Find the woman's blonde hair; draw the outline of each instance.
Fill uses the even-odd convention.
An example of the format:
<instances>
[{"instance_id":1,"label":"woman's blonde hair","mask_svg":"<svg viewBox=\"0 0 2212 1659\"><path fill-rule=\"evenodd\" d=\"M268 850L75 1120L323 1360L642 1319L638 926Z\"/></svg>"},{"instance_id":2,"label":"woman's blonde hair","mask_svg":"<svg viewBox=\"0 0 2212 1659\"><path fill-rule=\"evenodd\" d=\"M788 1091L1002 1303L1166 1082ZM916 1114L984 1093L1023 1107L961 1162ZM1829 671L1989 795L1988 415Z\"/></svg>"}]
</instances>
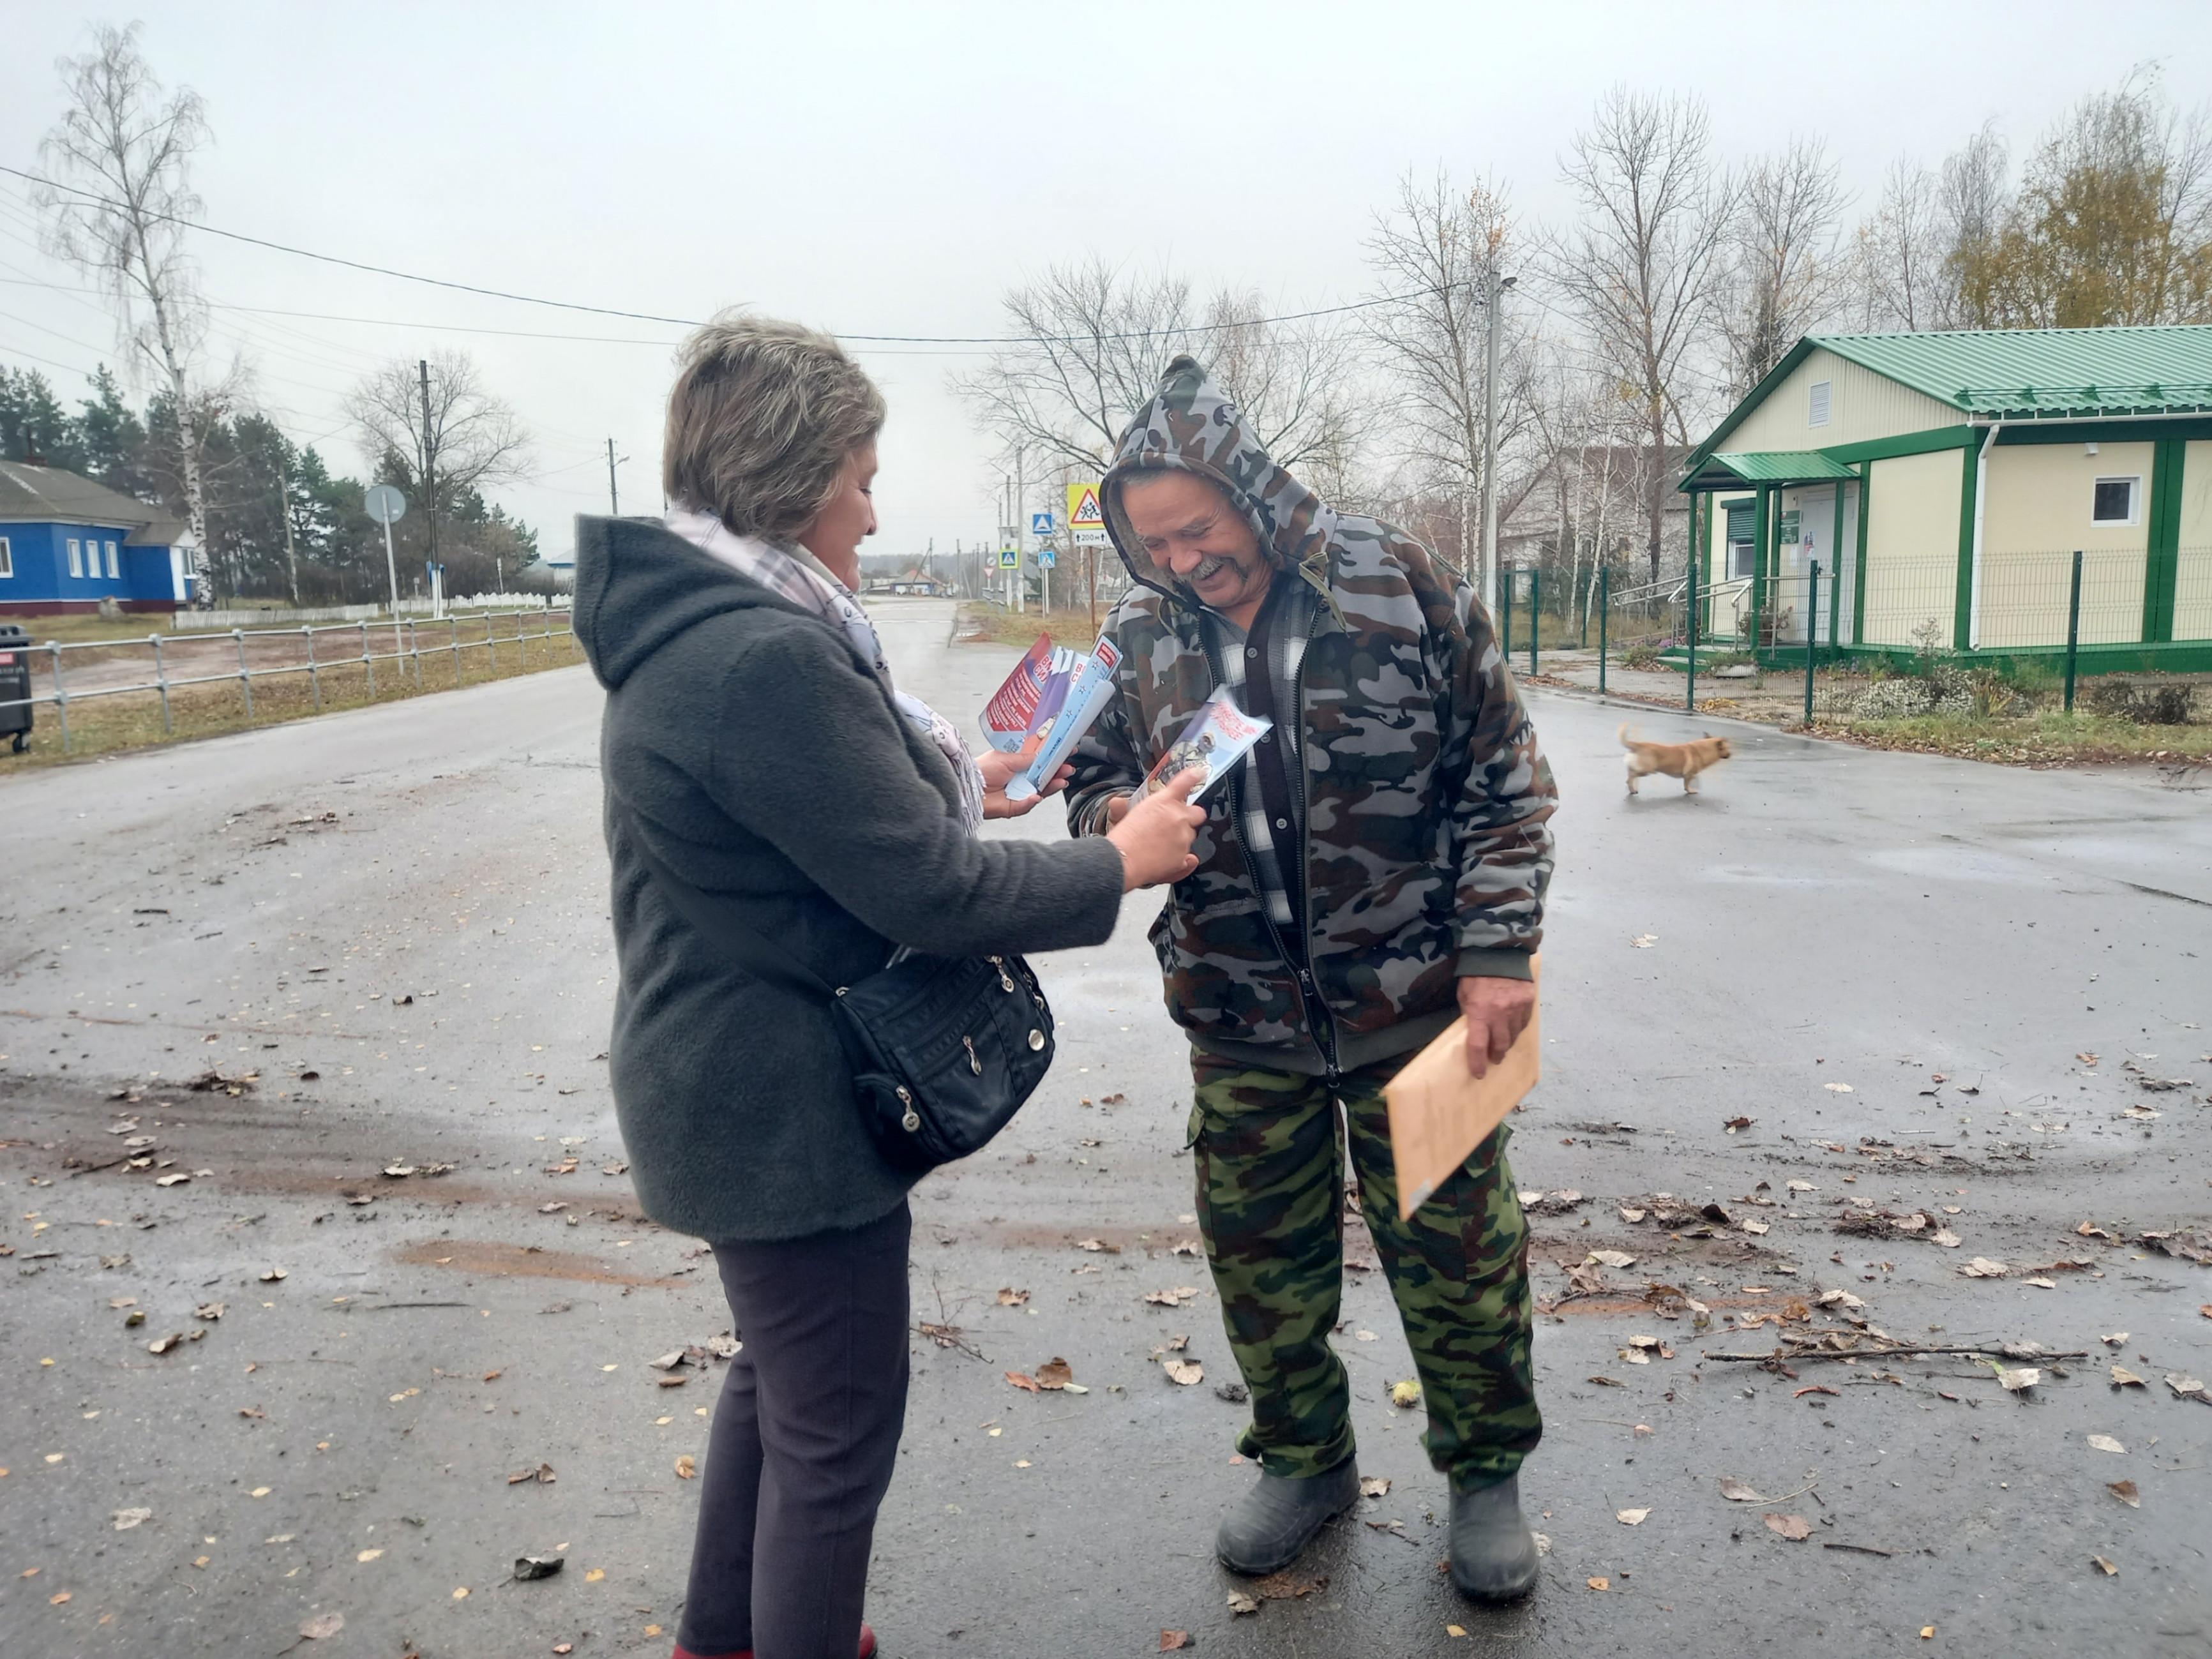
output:
<instances>
[{"instance_id":1,"label":"woman's blonde hair","mask_svg":"<svg viewBox=\"0 0 2212 1659\"><path fill-rule=\"evenodd\" d=\"M848 455L877 435L885 417L881 392L830 336L792 322L725 313L692 335L679 352L679 372L669 400L664 448L664 489L671 501L712 514L737 535L787 540L811 524L833 492Z\"/></svg>"}]
</instances>

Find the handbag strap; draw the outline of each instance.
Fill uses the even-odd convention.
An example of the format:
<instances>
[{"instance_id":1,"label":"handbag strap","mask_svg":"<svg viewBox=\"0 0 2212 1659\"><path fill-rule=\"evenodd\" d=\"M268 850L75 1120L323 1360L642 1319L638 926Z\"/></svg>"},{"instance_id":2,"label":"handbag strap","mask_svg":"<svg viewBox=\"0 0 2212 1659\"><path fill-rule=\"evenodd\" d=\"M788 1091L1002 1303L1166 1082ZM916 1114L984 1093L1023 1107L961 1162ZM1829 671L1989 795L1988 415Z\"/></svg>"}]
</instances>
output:
<instances>
[{"instance_id":1,"label":"handbag strap","mask_svg":"<svg viewBox=\"0 0 2212 1659\"><path fill-rule=\"evenodd\" d=\"M838 993L805 965L774 948L764 936L735 916L729 903L708 894L679 877L650 846L635 810L611 789L608 794L617 818L647 869L688 923L759 978L827 1000L834 1000Z\"/></svg>"}]
</instances>

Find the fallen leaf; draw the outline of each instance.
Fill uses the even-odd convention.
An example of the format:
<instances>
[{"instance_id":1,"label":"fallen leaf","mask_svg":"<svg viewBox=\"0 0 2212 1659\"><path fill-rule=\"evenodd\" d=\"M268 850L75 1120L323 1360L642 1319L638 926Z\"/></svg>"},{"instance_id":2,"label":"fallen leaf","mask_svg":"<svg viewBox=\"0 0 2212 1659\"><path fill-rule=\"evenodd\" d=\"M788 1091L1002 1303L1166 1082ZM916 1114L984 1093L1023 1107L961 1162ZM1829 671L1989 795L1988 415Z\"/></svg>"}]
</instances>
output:
<instances>
[{"instance_id":1,"label":"fallen leaf","mask_svg":"<svg viewBox=\"0 0 2212 1659\"><path fill-rule=\"evenodd\" d=\"M2130 1333L2123 1331L2101 1335L2098 1340L2114 1347L2123 1346L2128 1340Z\"/></svg>"},{"instance_id":2,"label":"fallen leaf","mask_svg":"<svg viewBox=\"0 0 2212 1659\"><path fill-rule=\"evenodd\" d=\"M50 1605L64 1605L72 1599L73 1592L64 1590L50 1596L49 1601Z\"/></svg>"},{"instance_id":3,"label":"fallen leaf","mask_svg":"<svg viewBox=\"0 0 2212 1659\"><path fill-rule=\"evenodd\" d=\"M158 1356L168 1353L185 1341L184 1333L175 1331L147 1344L147 1351Z\"/></svg>"},{"instance_id":4,"label":"fallen leaf","mask_svg":"<svg viewBox=\"0 0 2212 1659\"><path fill-rule=\"evenodd\" d=\"M680 1455L675 1460L674 1471L678 1479L688 1480L695 1477L696 1470L696 1461L690 1454Z\"/></svg>"},{"instance_id":5,"label":"fallen leaf","mask_svg":"<svg viewBox=\"0 0 2212 1659\"><path fill-rule=\"evenodd\" d=\"M1826 1385L1815 1384L1801 1388L1793 1391L1792 1399L1800 1398L1808 1395L1814 1395L1841 1397L1838 1390Z\"/></svg>"},{"instance_id":6,"label":"fallen leaf","mask_svg":"<svg viewBox=\"0 0 2212 1659\"><path fill-rule=\"evenodd\" d=\"M1953 1249L1960 1248L1962 1242L1961 1237L1948 1226L1941 1228L1930 1237L1930 1242L1942 1248Z\"/></svg>"},{"instance_id":7,"label":"fallen leaf","mask_svg":"<svg viewBox=\"0 0 2212 1659\"><path fill-rule=\"evenodd\" d=\"M2005 1263L1978 1255L1965 1264L1958 1270L1960 1275L1978 1278L1993 1278L2003 1276L2009 1271Z\"/></svg>"},{"instance_id":8,"label":"fallen leaf","mask_svg":"<svg viewBox=\"0 0 2212 1659\"><path fill-rule=\"evenodd\" d=\"M385 1552L382 1548L370 1548L358 1552L356 1557L357 1564L369 1564L380 1558Z\"/></svg>"},{"instance_id":9,"label":"fallen leaf","mask_svg":"<svg viewBox=\"0 0 2212 1659\"><path fill-rule=\"evenodd\" d=\"M1040 1387L1035 1379L1023 1372L1010 1370L1004 1372L1005 1379L1009 1384L1033 1394L1040 1393Z\"/></svg>"},{"instance_id":10,"label":"fallen leaf","mask_svg":"<svg viewBox=\"0 0 2212 1659\"><path fill-rule=\"evenodd\" d=\"M1620 1510L1616 1511L1616 1519L1622 1524L1632 1527L1638 1525L1652 1512L1649 1507Z\"/></svg>"},{"instance_id":11,"label":"fallen leaf","mask_svg":"<svg viewBox=\"0 0 2212 1659\"><path fill-rule=\"evenodd\" d=\"M321 1613L305 1621L298 1627L301 1638L312 1640L324 1639L334 1635L343 1627L344 1619L341 1613L333 1611Z\"/></svg>"},{"instance_id":12,"label":"fallen leaf","mask_svg":"<svg viewBox=\"0 0 2212 1659\"><path fill-rule=\"evenodd\" d=\"M1810 1536L1810 1523L1802 1516L1768 1513L1763 1516L1764 1522L1768 1528L1784 1539L1791 1541L1802 1541Z\"/></svg>"},{"instance_id":13,"label":"fallen leaf","mask_svg":"<svg viewBox=\"0 0 2212 1659\"><path fill-rule=\"evenodd\" d=\"M2093 1433L2086 1436L2086 1443L2090 1449L2114 1454L2124 1454L2125 1447L2113 1437L2100 1433Z\"/></svg>"},{"instance_id":14,"label":"fallen leaf","mask_svg":"<svg viewBox=\"0 0 2212 1659\"><path fill-rule=\"evenodd\" d=\"M1626 1253L1610 1249L1591 1250L1586 1256L1584 1265L1595 1265L1618 1269L1625 1269L1634 1265L1635 1257Z\"/></svg>"},{"instance_id":15,"label":"fallen leaf","mask_svg":"<svg viewBox=\"0 0 2212 1659\"><path fill-rule=\"evenodd\" d=\"M1256 1598L1243 1591L1232 1589L1227 1595L1227 1605L1233 1614L1240 1616L1255 1614L1261 1611L1261 1603Z\"/></svg>"},{"instance_id":16,"label":"fallen leaf","mask_svg":"<svg viewBox=\"0 0 2212 1659\"><path fill-rule=\"evenodd\" d=\"M132 1529L152 1518L153 1512L150 1508L131 1508L114 1511L111 1517L114 1531L122 1531Z\"/></svg>"},{"instance_id":17,"label":"fallen leaf","mask_svg":"<svg viewBox=\"0 0 2212 1659\"><path fill-rule=\"evenodd\" d=\"M1648 933L1633 936L1630 942L1633 948L1650 948L1659 941L1656 935Z\"/></svg>"},{"instance_id":18,"label":"fallen leaf","mask_svg":"<svg viewBox=\"0 0 2212 1659\"><path fill-rule=\"evenodd\" d=\"M1814 1183L1800 1179L1792 1179L1787 1182L1787 1189L1792 1192L1808 1193L1818 1190Z\"/></svg>"},{"instance_id":19,"label":"fallen leaf","mask_svg":"<svg viewBox=\"0 0 2212 1659\"><path fill-rule=\"evenodd\" d=\"M1648 1211L1642 1208L1623 1206L1619 1208L1619 1213L1624 1221L1632 1224L1642 1222Z\"/></svg>"},{"instance_id":20,"label":"fallen leaf","mask_svg":"<svg viewBox=\"0 0 2212 1659\"><path fill-rule=\"evenodd\" d=\"M1590 1577L1586 1581L1588 1587L1593 1591L1604 1592L1610 1589L1610 1579L1605 1577Z\"/></svg>"},{"instance_id":21,"label":"fallen leaf","mask_svg":"<svg viewBox=\"0 0 2212 1659\"><path fill-rule=\"evenodd\" d=\"M2126 1387L2148 1388L2145 1379L2115 1363L2109 1367L2112 1382L2118 1387Z\"/></svg>"},{"instance_id":22,"label":"fallen leaf","mask_svg":"<svg viewBox=\"0 0 2212 1659\"><path fill-rule=\"evenodd\" d=\"M1073 1381L1072 1366L1062 1358L1056 1356L1037 1367L1034 1376L1040 1389L1054 1391L1064 1390Z\"/></svg>"},{"instance_id":23,"label":"fallen leaf","mask_svg":"<svg viewBox=\"0 0 2212 1659\"><path fill-rule=\"evenodd\" d=\"M2093 1564L2106 1576L2116 1576L2118 1570L2116 1565L2101 1556L2094 1555L2090 1558Z\"/></svg>"},{"instance_id":24,"label":"fallen leaf","mask_svg":"<svg viewBox=\"0 0 2212 1659\"><path fill-rule=\"evenodd\" d=\"M1201 1364L1197 1361L1183 1361L1171 1358L1163 1360L1163 1369L1172 1382L1182 1386L1193 1386L1201 1382L1204 1376Z\"/></svg>"},{"instance_id":25,"label":"fallen leaf","mask_svg":"<svg viewBox=\"0 0 2212 1659\"><path fill-rule=\"evenodd\" d=\"M1030 1298L1030 1292L1025 1289L1016 1289L1010 1287L1003 1287L997 1291L996 1301L1000 1306L1022 1306L1026 1304Z\"/></svg>"},{"instance_id":26,"label":"fallen leaf","mask_svg":"<svg viewBox=\"0 0 2212 1659\"><path fill-rule=\"evenodd\" d=\"M602 1582L606 1575L604 1569L595 1568L587 1571L584 1576L586 1583Z\"/></svg>"},{"instance_id":27,"label":"fallen leaf","mask_svg":"<svg viewBox=\"0 0 2212 1659\"><path fill-rule=\"evenodd\" d=\"M2107 1484L2107 1489L2116 1498L2132 1508L2140 1508L2140 1496L2136 1483L2131 1480L2124 1480Z\"/></svg>"},{"instance_id":28,"label":"fallen leaf","mask_svg":"<svg viewBox=\"0 0 2212 1659\"><path fill-rule=\"evenodd\" d=\"M195 1317L210 1322L221 1320L227 1311L227 1304L219 1301L199 1304L195 1310Z\"/></svg>"},{"instance_id":29,"label":"fallen leaf","mask_svg":"<svg viewBox=\"0 0 2212 1659\"><path fill-rule=\"evenodd\" d=\"M1192 1645L1190 1635L1187 1632L1164 1628L1159 1632L1158 1650L1163 1652L1182 1650Z\"/></svg>"},{"instance_id":30,"label":"fallen leaf","mask_svg":"<svg viewBox=\"0 0 2212 1659\"><path fill-rule=\"evenodd\" d=\"M282 1281L289 1277L288 1271L280 1267L272 1266L261 1273L258 1277L261 1282L268 1283Z\"/></svg>"},{"instance_id":31,"label":"fallen leaf","mask_svg":"<svg viewBox=\"0 0 2212 1659\"><path fill-rule=\"evenodd\" d=\"M1198 1293L1196 1288L1185 1286L1146 1292L1143 1298L1146 1303L1173 1308L1180 1306L1195 1297Z\"/></svg>"},{"instance_id":32,"label":"fallen leaf","mask_svg":"<svg viewBox=\"0 0 2212 1659\"><path fill-rule=\"evenodd\" d=\"M2022 1282L2027 1285L2051 1290L2057 1288L2055 1281L2045 1277L2034 1276L2025 1279Z\"/></svg>"},{"instance_id":33,"label":"fallen leaf","mask_svg":"<svg viewBox=\"0 0 2212 1659\"><path fill-rule=\"evenodd\" d=\"M1387 1494L1390 1488L1391 1481L1388 1477L1361 1477L1359 1485L1362 1496L1378 1498Z\"/></svg>"},{"instance_id":34,"label":"fallen leaf","mask_svg":"<svg viewBox=\"0 0 2212 1659\"><path fill-rule=\"evenodd\" d=\"M528 1582L546 1578L561 1573L565 1566L565 1559L558 1554L546 1556L527 1555L517 1558L514 1565L514 1577L517 1581Z\"/></svg>"},{"instance_id":35,"label":"fallen leaf","mask_svg":"<svg viewBox=\"0 0 2212 1659\"><path fill-rule=\"evenodd\" d=\"M2179 1372L2167 1373L2164 1379L2178 1398L2193 1398L2203 1403L2212 1404L2212 1395L2208 1395L2206 1385L2199 1379Z\"/></svg>"},{"instance_id":36,"label":"fallen leaf","mask_svg":"<svg viewBox=\"0 0 2212 1659\"><path fill-rule=\"evenodd\" d=\"M1733 1133L1753 1126L1755 1120L1748 1116L1741 1115L1726 1120L1723 1126L1725 1132Z\"/></svg>"},{"instance_id":37,"label":"fallen leaf","mask_svg":"<svg viewBox=\"0 0 2212 1659\"><path fill-rule=\"evenodd\" d=\"M1121 1248L1096 1238L1089 1238L1077 1241L1077 1249L1093 1253L1121 1254Z\"/></svg>"},{"instance_id":38,"label":"fallen leaf","mask_svg":"<svg viewBox=\"0 0 2212 1659\"><path fill-rule=\"evenodd\" d=\"M1421 1402L1421 1389L1419 1382L1413 1379L1406 1379L1392 1383L1389 1391L1389 1398L1394 1405L1404 1409L1409 1409Z\"/></svg>"},{"instance_id":39,"label":"fallen leaf","mask_svg":"<svg viewBox=\"0 0 2212 1659\"><path fill-rule=\"evenodd\" d=\"M1845 1083L1830 1082L1824 1085L1824 1088L1829 1091L1841 1093L1853 1092L1853 1086Z\"/></svg>"},{"instance_id":40,"label":"fallen leaf","mask_svg":"<svg viewBox=\"0 0 2212 1659\"><path fill-rule=\"evenodd\" d=\"M506 1484L512 1485L532 1482L552 1485L556 1480L554 1469L549 1463L542 1463L534 1468L527 1468L508 1474Z\"/></svg>"},{"instance_id":41,"label":"fallen leaf","mask_svg":"<svg viewBox=\"0 0 2212 1659\"><path fill-rule=\"evenodd\" d=\"M1996 1368L1996 1376L2001 1385L2008 1391L2018 1393L2038 1385L2042 1381L2042 1370L2038 1367Z\"/></svg>"},{"instance_id":42,"label":"fallen leaf","mask_svg":"<svg viewBox=\"0 0 2212 1659\"><path fill-rule=\"evenodd\" d=\"M1759 1493L1747 1483L1732 1477L1720 1477L1719 1488L1722 1496L1728 1501L1758 1504L1771 1501Z\"/></svg>"},{"instance_id":43,"label":"fallen leaf","mask_svg":"<svg viewBox=\"0 0 2212 1659\"><path fill-rule=\"evenodd\" d=\"M1931 1625L1922 1627L1919 1632L1920 1638L1925 1640L1932 1640L1936 1633L1936 1626Z\"/></svg>"}]
</instances>

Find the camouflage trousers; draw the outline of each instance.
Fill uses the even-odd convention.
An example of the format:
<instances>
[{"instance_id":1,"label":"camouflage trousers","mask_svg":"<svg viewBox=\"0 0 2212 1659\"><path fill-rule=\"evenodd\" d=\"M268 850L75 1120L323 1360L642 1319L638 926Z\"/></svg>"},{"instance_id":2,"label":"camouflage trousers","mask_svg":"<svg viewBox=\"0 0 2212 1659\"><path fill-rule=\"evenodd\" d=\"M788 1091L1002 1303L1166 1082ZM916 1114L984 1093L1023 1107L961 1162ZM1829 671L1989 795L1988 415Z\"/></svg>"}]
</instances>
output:
<instances>
[{"instance_id":1,"label":"camouflage trousers","mask_svg":"<svg viewBox=\"0 0 2212 1659\"><path fill-rule=\"evenodd\" d=\"M1340 1313L1345 1143L1358 1179L1362 1210L1391 1286L1417 1369L1428 1420L1423 1441L1432 1465L1462 1486L1512 1474L1541 1436L1531 1365L1532 1297L1527 1268L1528 1230L1504 1153L1510 1128L1501 1127L1408 1220L1400 1220L1382 1089L1403 1057L1346 1073L1333 1091L1322 1078L1249 1068L1194 1050L1195 1103L1190 1121L1200 1221L1231 1346L1249 1392L1252 1416L1237 1448L1277 1474L1303 1476L1332 1468L1355 1450L1348 1374L1329 1340Z\"/></svg>"}]
</instances>

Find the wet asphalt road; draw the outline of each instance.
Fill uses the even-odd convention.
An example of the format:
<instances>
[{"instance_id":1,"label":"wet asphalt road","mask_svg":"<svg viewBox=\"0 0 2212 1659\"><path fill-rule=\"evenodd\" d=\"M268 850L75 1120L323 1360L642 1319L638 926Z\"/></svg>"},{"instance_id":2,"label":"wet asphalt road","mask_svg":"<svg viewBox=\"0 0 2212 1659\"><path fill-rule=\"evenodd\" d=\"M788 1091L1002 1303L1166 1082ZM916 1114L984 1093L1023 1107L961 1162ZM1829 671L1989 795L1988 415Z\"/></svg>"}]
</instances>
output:
<instances>
[{"instance_id":1,"label":"wet asphalt road","mask_svg":"<svg viewBox=\"0 0 2212 1659\"><path fill-rule=\"evenodd\" d=\"M1044 960L1063 1035L1059 1071L997 1146L916 1194L915 1315L960 1333L950 1349L919 1335L905 1453L880 1526L870 1613L893 1657L1137 1655L1186 1630L1196 1652L1240 1656L2212 1652L2212 1406L2175 1396L2165 1374L2212 1375L2212 1269L2137 1242L2212 1216L2212 792L2152 773L2027 773L1813 743L1748 726L1701 797L1622 799L1613 709L1543 692L1532 698L1565 797L1547 958L1548 1078L1516 1121L1518 1184L1584 1200L1535 1218L1537 1291L1550 1304L1591 1249L1635 1258L1539 1322L1546 1438L1523 1482L1551 1547L1538 1595L1502 1613L1462 1604L1441 1575L1443 1488L1387 1387L1412 1370L1379 1272L1350 1273L1343 1312L1364 1472L1392 1480L1238 1619L1209 1548L1217 1515L1253 1475L1234 1462L1231 1364L1189 1219L1186 1074L1141 932L1157 901L1137 896L1110 945ZM404 1655L659 1654L676 1625L692 1504L678 1460L702 1452L715 1372L647 1363L728 1328L699 1247L636 1217L599 1056L611 989L597 816L597 690L581 669L0 783L0 1654L16 1656ZM1795 1376L1699 1356L1772 1350L1778 1331L1734 1325L1843 1289L1891 1336L1938 1344L2008 1339L2068 1353L2021 1400L1970 1358L1791 1364ZM880 611L903 681L966 719L1014 653L945 643L949 606L911 601ZM1838 1234L1856 1199L1955 1231L1960 1247ZM1029 1395L1002 1380L1058 1355L1089 1393ZM1152 1356L1182 1334L1206 1382L1174 1386ZM1655 1225L1660 1192L1726 1214ZM558 1578L509 1582L521 1553L561 1555ZM1706 1304L1711 1324L1644 1293L1656 1282ZM1844 1307L1781 1328L1851 1333ZM1762 1523L1770 1511L1809 1522L1797 1543ZM1961 1277L1974 1255L2009 1264L2003 1279ZM1730 1504L1723 1475L1780 1502ZM1632 1336L1674 1352L1632 1364ZM1680 722L1635 710L1647 737Z\"/></svg>"}]
</instances>

